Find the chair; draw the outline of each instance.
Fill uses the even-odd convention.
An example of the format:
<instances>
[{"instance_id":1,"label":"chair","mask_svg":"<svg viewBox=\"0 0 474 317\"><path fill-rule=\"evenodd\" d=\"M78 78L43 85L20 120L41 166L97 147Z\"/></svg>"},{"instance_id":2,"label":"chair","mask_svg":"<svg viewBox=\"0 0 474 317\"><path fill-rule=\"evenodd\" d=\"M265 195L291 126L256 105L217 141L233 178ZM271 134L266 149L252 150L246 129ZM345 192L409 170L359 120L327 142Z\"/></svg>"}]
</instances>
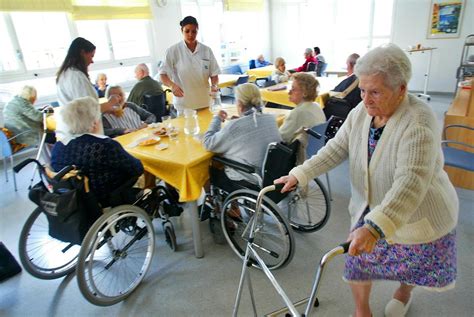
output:
<instances>
[{"instance_id":1,"label":"chair","mask_svg":"<svg viewBox=\"0 0 474 317\"><path fill-rule=\"evenodd\" d=\"M309 137L306 149L306 153L308 158L316 154L320 149L324 147L327 142L335 136L337 132L344 122L343 118L332 116L326 122L305 130L311 137ZM329 173L326 173L326 180L328 188L328 193L331 201L332 200L331 185L330 187Z\"/></svg>"},{"instance_id":2,"label":"chair","mask_svg":"<svg viewBox=\"0 0 474 317\"><path fill-rule=\"evenodd\" d=\"M236 74L240 75L244 73L243 72L240 66L241 65L235 64L237 65L232 65L225 69L223 73L230 74Z\"/></svg>"},{"instance_id":3,"label":"chair","mask_svg":"<svg viewBox=\"0 0 474 317\"><path fill-rule=\"evenodd\" d=\"M474 171L474 149L474 145L468 144L463 142L451 140L446 140L447 129L465 129L469 130L474 131L473 127L457 124L452 124L454 125L449 125L444 128L443 135L442 148L444 156L445 162L445 166L448 166L457 168L472 172ZM469 151L461 148L459 146L466 148L472 149L473 151ZM458 147L453 147L449 145L458 145Z\"/></svg>"},{"instance_id":4,"label":"chair","mask_svg":"<svg viewBox=\"0 0 474 317\"><path fill-rule=\"evenodd\" d=\"M249 62L249 69L253 69L256 68L256 64L254 59L251 59Z\"/></svg>"},{"instance_id":5,"label":"chair","mask_svg":"<svg viewBox=\"0 0 474 317\"><path fill-rule=\"evenodd\" d=\"M317 76L319 77L323 76L325 71L327 67L327 63L319 61L319 62L316 69Z\"/></svg>"},{"instance_id":6,"label":"chair","mask_svg":"<svg viewBox=\"0 0 474 317\"><path fill-rule=\"evenodd\" d=\"M326 118L330 118L332 116L336 116L344 119L348 117L349 112L353 109L347 100L341 98L331 97L325 101L325 102L323 110L326 116Z\"/></svg>"},{"instance_id":7,"label":"chair","mask_svg":"<svg viewBox=\"0 0 474 317\"><path fill-rule=\"evenodd\" d=\"M307 65L306 73L307 72L315 72L317 67L317 64L313 62L309 62Z\"/></svg>"},{"instance_id":8,"label":"chair","mask_svg":"<svg viewBox=\"0 0 474 317\"><path fill-rule=\"evenodd\" d=\"M10 143L10 141L21 135L28 133L34 133L34 131L25 131L14 136L8 139L6 135L3 131L0 131L0 140L1 152L3 160L3 165L5 172L5 178L8 183L8 168L7 159L10 158L10 162L13 176L14 186L15 191L17 191L17 184L15 174L13 171L14 163L14 157L21 153L25 153L28 151L34 150L37 147L33 146L30 146L23 148L18 151L14 153Z\"/></svg>"},{"instance_id":9,"label":"chair","mask_svg":"<svg viewBox=\"0 0 474 317\"><path fill-rule=\"evenodd\" d=\"M238 78L234 86L230 88L232 91L228 96L233 99L233 102L235 99L234 88L242 84L248 83L249 77L248 75L243 75Z\"/></svg>"},{"instance_id":10,"label":"chair","mask_svg":"<svg viewBox=\"0 0 474 317\"><path fill-rule=\"evenodd\" d=\"M163 93L159 95L147 95L149 94L144 95L144 103L143 107L150 112L155 115L157 122L161 122L163 116L169 115L169 110L166 103L166 92Z\"/></svg>"}]
</instances>

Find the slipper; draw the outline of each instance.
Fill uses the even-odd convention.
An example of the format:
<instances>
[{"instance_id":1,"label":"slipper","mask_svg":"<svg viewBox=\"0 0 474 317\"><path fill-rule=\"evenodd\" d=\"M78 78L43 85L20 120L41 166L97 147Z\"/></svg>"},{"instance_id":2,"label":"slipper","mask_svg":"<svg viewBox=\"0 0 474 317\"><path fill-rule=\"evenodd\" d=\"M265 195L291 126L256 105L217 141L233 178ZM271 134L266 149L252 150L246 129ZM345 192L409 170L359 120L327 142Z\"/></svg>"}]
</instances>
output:
<instances>
[{"instance_id":1,"label":"slipper","mask_svg":"<svg viewBox=\"0 0 474 317\"><path fill-rule=\"evenodd\" d=\"M406 305L404 304L400 301L396 299L392 298L388 303L385 308L385 316L388 317L404 317L408 311L412 301L412 296L410 296L410 298L407 304Z\"/></svg>"}]
</instances>

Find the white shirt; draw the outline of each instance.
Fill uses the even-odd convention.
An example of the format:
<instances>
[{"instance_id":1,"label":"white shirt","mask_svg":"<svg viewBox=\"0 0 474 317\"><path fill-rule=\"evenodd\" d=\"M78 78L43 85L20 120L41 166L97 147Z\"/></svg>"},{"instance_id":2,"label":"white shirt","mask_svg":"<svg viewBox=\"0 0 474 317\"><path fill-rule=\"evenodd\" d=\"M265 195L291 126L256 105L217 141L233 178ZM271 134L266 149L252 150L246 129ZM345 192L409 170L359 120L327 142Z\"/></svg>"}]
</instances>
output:
<instances>
[{"instance_id":1,"label":"white shirt","mask_svg":"<svg viewBox=\"0 0 474 317\"><path fill-rule=\"evenodd\" d=\"M69 68L61 74L57 83L57 95L60 106L63 107L75 99L89 96L98 100L98 96L96 91L89 79L84 73L75 68ZM63 121L61 116L56 116L56 135L59 139L63 139L68 134L66 125Z\"/></svg>"},{"instance_id":2,"label":"white shirt","mask_svg":"<svg viewBox=\"0 0 474 317\"><path fill-rule=\"evenodd\" d=\"M220 69L212 51L209 47L198 42L194 52L188 49L183 40L167 49L164 63L159 74L166 74L174 82L181 87L184 92L184 97L178 97L174 96L173 102L176 108L180 110L185 108L198 109L208 107L210 103L209 91L210 93L209 77L216 76L220 73Z\"/></svg>"}]
</instances>

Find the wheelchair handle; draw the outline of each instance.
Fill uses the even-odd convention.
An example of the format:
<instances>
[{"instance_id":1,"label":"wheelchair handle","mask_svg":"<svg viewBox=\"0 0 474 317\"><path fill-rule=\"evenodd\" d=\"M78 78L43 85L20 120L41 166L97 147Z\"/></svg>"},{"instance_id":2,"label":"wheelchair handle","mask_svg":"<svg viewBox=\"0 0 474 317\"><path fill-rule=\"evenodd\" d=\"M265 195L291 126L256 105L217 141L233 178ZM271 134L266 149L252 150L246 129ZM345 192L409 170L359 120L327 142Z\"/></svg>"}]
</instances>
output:
<instances>
[{"instance_id":1,"label":"wheelchair handle","mask_svg":"<svg viewBox=\"0 0 474 317\"><path fill-rule=\"evenodd\" d=\"M53 180L55 181L59 181L61 178L72 170L73 170L77 167L74 165L70 165L66 166L62 169L54 176Z\"/></svg>"},{"instance_id":2,"label":"wheelchair handle","mask_svg":"<svg viewBox=\"0 0 474 317\"><path fill-rule=\"evenodd\" d=\"M17 173L21 170L27 165L34 162L35 163L39 166L37 167L42 167L41 163L34 159L30 158L21 162L15 166L13 168L14 172Z\"/></svg>"},{"instance_id":3,"label":"wheelchair handle","mask_svg":"<svg viewBox=\"0 0 474 317\"><path fill-rule=\"evenodd\" d=\"M309 128L304 128L304 131L308 134L318 139L320 139L324 137L320 134L314 131Z\"/></svg>"}]
</instances>

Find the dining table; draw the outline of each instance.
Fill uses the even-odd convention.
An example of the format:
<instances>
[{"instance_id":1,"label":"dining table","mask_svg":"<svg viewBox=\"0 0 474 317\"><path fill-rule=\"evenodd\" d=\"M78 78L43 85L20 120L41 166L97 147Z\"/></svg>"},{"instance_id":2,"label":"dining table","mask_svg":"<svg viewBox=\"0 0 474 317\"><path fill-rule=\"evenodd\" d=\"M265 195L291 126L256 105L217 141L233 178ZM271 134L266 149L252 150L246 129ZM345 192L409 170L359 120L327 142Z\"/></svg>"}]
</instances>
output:
<instances>
[{"instance_id":1,"label":"dining table","mask_svg":"<svg viewBox=\"0 0 474 317\"><path fill-rule=\"evenodd\" d=\"M266 66L257 68L249 69L246 73L250 76L255 76L257 80L258 79L266 78L270 76L272 76L271 75L275 69L275 66L273 65L270 65Z\"/></svg>"},{"instance_id":2,"label":"dining table","mask_svg":"<svg viewBox=\"0 0 474 317\"><path fill-rule=\"evenodd\" d=\"M270 102L278 105L282 105L287 107L294 108L296 105L289 100L289 95L288 95L292 82L290 78L290 82L287 82L260 89L260 91L262 98L265 102ZM319 91L318 95L314 100L324 109L324 103L328 96L330 91L345 78L339 77L316 77L319 83Z\"/></svg>"},{"instance_id":3,"label":"dining table","mask_svg":"<svg viewBox=\"0 0 474 317\"><path fill-rule=\"evenodd\" d=\"M139 144L142 139L153 138L158 139L153 133L160 128L146 128L114 138L131 154L142 162L146 173L164 181L178 190L180 202L185 204L186 209L190 216L193 235L195 257L200 258L204 256L202 244L197 201L201 195L202 189L209 178L209 165L213 154L205 149L201 140L211 121L213 114L208 108L197 110L197 118L200 134L193 136L184 134L185 117L178 117L170 120L169 124L177 130L178 134L175 140L170 140L168 136L160 136L159 144L147 146ZM279 125L281 125L289 110L264 108L263 112L274 114ZM228 104L223 104L222 108L228 112L229 117L237 113L236 105Z\"/></svg>"}]
</instances>

